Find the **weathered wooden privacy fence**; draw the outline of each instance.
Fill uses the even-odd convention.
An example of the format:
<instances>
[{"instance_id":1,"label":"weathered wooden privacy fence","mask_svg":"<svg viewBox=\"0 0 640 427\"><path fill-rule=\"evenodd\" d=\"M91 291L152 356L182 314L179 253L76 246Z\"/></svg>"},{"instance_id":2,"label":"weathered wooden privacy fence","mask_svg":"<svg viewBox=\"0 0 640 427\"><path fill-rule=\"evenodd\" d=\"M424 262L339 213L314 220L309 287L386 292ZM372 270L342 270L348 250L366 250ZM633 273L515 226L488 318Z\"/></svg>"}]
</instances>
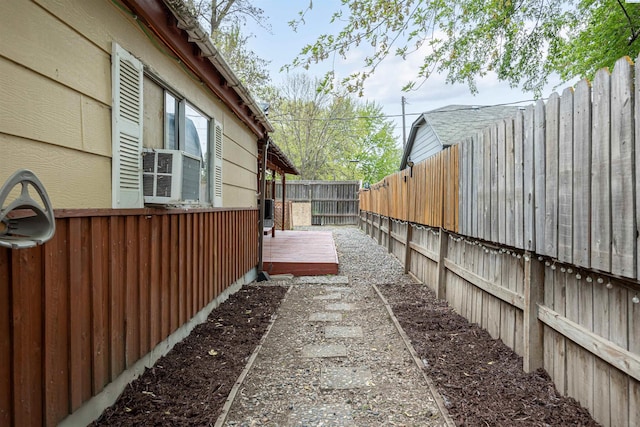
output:
<instances>
[{"instance_id":1,"label":"weathered wooden privacy fence","mask_svg":"<svg viewBox=\"0 0 640 427\"><path fill-rule=\"evenodd\" d=\"M139 209L117 211L103 210L56 211L56 234L50 242L32 249L12 250L0 248L0 425L32 426L57 424L147 355L162 342L257 265L258 210L197 210L192 212Z\"/></svg>"},{"instance_id":2,"label":"weathered wooden privacy fence","mask_svg":"<svg viewBox=\"0 0 640 427\"><path fill-rule=\"evenodd\" d=\"M640 190L640 150L635 149L640 137L640 72L627 57L617 61L613 73L600 69L591 85L586 81L527 108L512 119L501 121L459 143L458 168L436 157L412 168L387 178L361 194L361 227L403 261L406 270L434 289L441 298L446 298L459 313L482 326L522 356L525 370L543 366L551 376L560 392L576 398L605 426L640 426L640 299L638 237ZM454 157L453 152L442 152L439 157ZM390 185L393 180L402 180L401 187ZM457 195L446 191L458 185Z\"/></svg>"},{"instance_id":3,"label":"weathered wooden privacy fence","mask_svg":"<svg viewBox=\"0 0 640 427\"><path fill-rule=\"evenodd\" d=\"M359 181L286 181L286 200L294 202L310 202L312 215L311 221L312 225L354 225L358 224L359 206L358 192L360 187ZM281 201L282 195L282 183L276 183L276 198Z\"/></svg>"}]
</instances>

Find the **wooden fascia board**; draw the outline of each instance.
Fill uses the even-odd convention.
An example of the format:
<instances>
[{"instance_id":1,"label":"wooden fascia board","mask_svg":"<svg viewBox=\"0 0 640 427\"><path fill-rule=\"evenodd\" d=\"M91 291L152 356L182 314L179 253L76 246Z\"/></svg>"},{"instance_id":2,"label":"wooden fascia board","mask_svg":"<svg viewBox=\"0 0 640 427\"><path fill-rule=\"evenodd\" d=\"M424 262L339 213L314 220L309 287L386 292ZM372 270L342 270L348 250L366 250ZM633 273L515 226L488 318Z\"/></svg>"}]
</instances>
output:
<instances>
[{"instance_id":1,"label":"wooden fascia board","mask_svg":"<svg viewBox=\"0 0 640 427\"><path fill-rule=\"evenodd\" d=\"M154 0L122 0L131 10L161 41L165 45L227 105L238 117L241 121L245 123L258 138L266 137L267 131L261 124L257 123L252 112L235 90L229 85L224 77L206 57L202 56L199 48L188 40L188 36L184 31L177 27L177 20L161 1Z\"/></svg>"}]
</instances>

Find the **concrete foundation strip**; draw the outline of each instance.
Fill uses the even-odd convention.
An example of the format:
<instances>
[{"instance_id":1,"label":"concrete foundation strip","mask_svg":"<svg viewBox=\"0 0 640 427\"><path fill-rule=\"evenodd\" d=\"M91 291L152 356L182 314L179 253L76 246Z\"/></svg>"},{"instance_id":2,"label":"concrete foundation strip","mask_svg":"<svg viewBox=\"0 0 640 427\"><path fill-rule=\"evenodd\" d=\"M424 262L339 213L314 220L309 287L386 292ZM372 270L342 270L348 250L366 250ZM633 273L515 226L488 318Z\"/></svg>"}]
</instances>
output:
<instances>
[{"instance_id":1,"label":"concrete foundation strip","mask_svg":"<svg viewBox=\"0 0 640 427\"><path fill-rule=\"evenodd\" d=\"M395 316L390 305L375 284L371 285L383 303L391 319L399 333L406 347L410 353L415 363L418 367L430 390L447 426L451 427L455 427L455 423L451 418L445 405L442 397L431 380L424 371L424 366L420 358L419 358L408 337Z\"/></svg>"},{"instance_id":2,"label":"concrete foundation strip","mask_svg":"<svg viewBox=\"0 0 640 427\"><path fill-rule=\"evenodd\" d=\"M217 419L214 427L222 427L224 424L228 415L232 404L240 388L253 365L277 318L277 314L274 314L271 319L270 323L258 344L251 355L245 367L232 388L226 400L221 413ZM280 304L281 306L285 301L294 286L292 284L288 289Z\"/></svg>"}]
</instances>

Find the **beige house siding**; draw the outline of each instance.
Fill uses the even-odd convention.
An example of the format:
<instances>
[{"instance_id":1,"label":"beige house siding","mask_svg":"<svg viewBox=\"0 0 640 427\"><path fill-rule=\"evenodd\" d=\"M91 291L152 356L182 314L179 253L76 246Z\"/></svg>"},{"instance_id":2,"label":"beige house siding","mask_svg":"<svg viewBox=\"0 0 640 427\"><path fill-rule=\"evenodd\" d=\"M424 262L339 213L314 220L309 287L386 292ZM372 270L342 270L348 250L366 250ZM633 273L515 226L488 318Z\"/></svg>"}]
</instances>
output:
<instances>
[{"instance_id":1,"label":"beige house siding","mask_svg":"<svg viewBox=\"0 0 640 427\"><path fill-rule=\"evenodd\" d=\"M140 59L151 72L169 85L171 89L208 116L223 123L224 134L223 207L256 206L257 143L255 135L211 92L207 91L166 52L158 49L131 17L109 0L10 0L0 2L0 92L0 154L0 183L20 167L33 170L45 185L55 208L111 208L111 59L112 43L116 42ZM144 146L162 147L162 87L145 77Z\"/></svg>"}]
</instances>

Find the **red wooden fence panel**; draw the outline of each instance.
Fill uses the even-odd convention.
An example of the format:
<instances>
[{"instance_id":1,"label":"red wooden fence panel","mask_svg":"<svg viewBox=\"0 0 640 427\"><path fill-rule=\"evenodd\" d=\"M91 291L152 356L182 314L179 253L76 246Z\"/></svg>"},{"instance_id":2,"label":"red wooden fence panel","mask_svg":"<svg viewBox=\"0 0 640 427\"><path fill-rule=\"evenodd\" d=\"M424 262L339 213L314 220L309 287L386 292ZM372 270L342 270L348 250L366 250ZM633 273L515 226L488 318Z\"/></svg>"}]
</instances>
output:
<instances>
[{"instance_id":1,"label":"red wooden fence panel","mask_svg":"<svg viewBox=\"0 0 640 427\"><path fill-rule=\"evenodd\" d=\"M145 209L141 210L91 210L57 211L55 237L45 245L31 249L15 250L0 248L0 425L54 426L79 407L178 328L258 263L258 210L208 210L186 211Z\"/></svg>"}]
</instances>

